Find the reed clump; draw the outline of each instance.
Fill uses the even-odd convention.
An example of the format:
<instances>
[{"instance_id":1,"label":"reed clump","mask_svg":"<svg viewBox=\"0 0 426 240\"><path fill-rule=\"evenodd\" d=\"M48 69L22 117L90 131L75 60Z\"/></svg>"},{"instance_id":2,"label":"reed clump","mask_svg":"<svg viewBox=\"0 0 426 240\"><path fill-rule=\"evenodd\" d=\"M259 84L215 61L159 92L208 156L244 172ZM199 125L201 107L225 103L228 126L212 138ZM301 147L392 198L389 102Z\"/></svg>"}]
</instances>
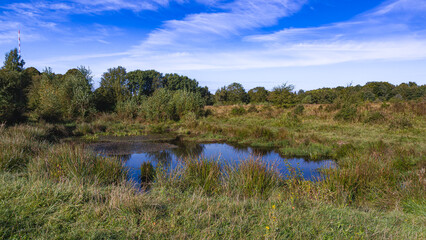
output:
<instances>
[{"instance_id":1,"label":"reed clump","mask_svg":"<svg viewBox=\"0 0 426 240\"><path fill-rule=\"evenodd\" d=\"M25 126L23 125L6 128L5 125L0 125L0 169L8 171L19 171L25 169L30 160L42 150L47 148L48 146L47 142L41 140L46 137L46 130L38 127Z\"/></svg>"},{"instance_id":2,"label":"reed clump","mask_svg":"<svg viewBox=\"0 0 426 240\"><path fill-rule=\"evenodd\" d=\"M28 169L31 175L45 177L57 181L70 180L91 183L96 183L104 185L118 183L124 179L125 173L123 170L121 161L117 158L98 156L85 151L83 147L78 145L60 144L62 145L54 145L31 161Z\"/></svg>"},{"instance_id":3,"label":"reed clump","mask_svg":"<svg viewBox=\"0 0 426 240\"><path fill-rule=\"evenodd\" d=\"M140 175L142 185L147 185L154 181L156 174L155 168L151 162L143 162L140 168L141 170L141 177Z\"/></svg>"},{"instance_id":4,"label":"reed clump","mask_svg":"<svg viewBox=\"0 0 426 240\"><path fill-rule=\"evenodd\" d=\"M236 194L248 197L260 197L260 198L268 196L271 192L274 189L278 186L281 179L275 165L270 163L266 163L259 158L251 158L242 160L236 165L231 165L227 166L226 172L225 187L230 192L236 193Z\"/></svg>"},{"instance_id":5,"label":"reed clump","mask_svg":"<svg viewBox=\"0 0 426 240\"><path fill-rule=\"evenodd\" d=\"M218 160L210 160L202 157L200 158L188 158L183 160L185 165L182 175L184 187L187 189L195 188L198 189L202 189L205 193L209 194L218 193L221 188L221 178L222 174L220 165Z\"/></svg>"}]
</instances>

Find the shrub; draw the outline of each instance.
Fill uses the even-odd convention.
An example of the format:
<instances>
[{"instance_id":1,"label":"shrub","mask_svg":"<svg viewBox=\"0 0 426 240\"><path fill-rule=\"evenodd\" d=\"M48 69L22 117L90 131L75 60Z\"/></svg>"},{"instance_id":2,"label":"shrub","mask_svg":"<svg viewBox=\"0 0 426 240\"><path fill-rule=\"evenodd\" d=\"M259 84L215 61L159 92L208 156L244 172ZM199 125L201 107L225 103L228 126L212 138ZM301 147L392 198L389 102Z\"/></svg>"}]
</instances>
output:
<instances>
[{"instance_id":1,"label":"shrub","mask_svg":"<svg viewBox=\"0 0 426 240\"><path fill-rule=\"evenodd\" d=\"M393 118L389 125L389 129L406 129L411 128L413 127L413 123L411 121L408 117L404 115L405 116L400 116Z\"/></svg>"},{"instance_id":2,"label":"shrub","mask_svg":"<svg viewBox=\"0 0 426 240\"><path fill-rule=\"evenodd\" d=\"M236 107L232 108L231 113L232 115L236 116L240 116L245 114L246 112L245 108L241 106L240 107Z\"/></svg>"},{"instance_id":3,"label":"shrub","mask_svg":"<svg viewBox=\"0 0 426 240\"><path fill-rule=\"evenodd\" d=\"M82 124L77 124L76 128L73 132L74 135L77 136L82 136L94 133L92 128L91 124L87 123L80 123Z\"/></svg>"},{"instance_id":4,"label":"shrub","mask_svg":"<svg viewBox=\"0 0 426 240\"><path fill-rule=\"evenodd\" d=\"M159 134L165 133L168 129L167 125L163 124L164 123L160 123L158 124L153 124L149 125L149 131L150 133Z\"/></svg>"},{"instance_id":5,"label":"shrub","mask_svg":"<svg viewBox=\"0 0 426 240\"><path fill-rule=\"evenodd\" d=\"M347 105L347 104L342 107L342 109L335 115L334 119L337 120L349 121L353 121L356 119L357 115L357 107L353 105Z\"/></svg>"},{"instance_id":6,"label":"shrub","mask_svg":"<svg viewBox=\"0 0 426 240\"><path fill-rule=\"evenodd\" d=\"M341 109L342 106L341 105L338 101L337 103L329 104L326 105L325 110L325 111L330 112L335 111L339 109Z\"/></svg>"},{"instance_id":7,"label":"shrub","mask_svg":"<svg viewBox=\"0 0 426 240\"><path fill-rule=\"evenodd\" d=\"M124 118L131 118L129 119L135 118L138 114L139 106L135 98L133 98L123 101L117 103L116 108L117 113L119 117Z\"/></svg>"},{"instance_id":8,"label":"shrub","mask_svg":"<svg viewBox=\"0 0 426 240\"><path fill-rule=\"evenodd\" d=\"M258 111L255 105L250 105L250 106L247 111L250 113L257 113Z\"/></svg>"},{"instance_id":9,"label":"shrub","mask_svg":"<svg viewBox=\"0 0 426 240\"><path fill-rule=\"evenodd\" d=\"M282 115L280 121L281 124L286 127L296 127L300 125L301 123L301 121L298 116L290 112L286 114L284 114Z\"/></svg>"},{"instance_id":10,"label":"shrub","mask_svg":"<svg viewBox=\"0 0 426 240\"><path fill-rule=\"evenodd\" d=\"M293 109L293 113L296 115L301 115L303 114L305 109L303 105L298 105Z\"/></svg>"},{"instance_id":11,"label":"shrub","mask_svg":"<svg viewBox=\"0 0 426 240\"><path fill-rule=\"evenodd\" d=\"M198 124L197 117L195 113L191 112L187 113L183 118L183 121L186 127L191 128L195 128Z\"/></svg>"},{"instance_id":12,"label":"shrub","mask_svg":"<svg viewBox=\"0 0 426 240\"><path fill-rule=\"evenodd\" d=\"M196 114L196 116L201 116L203 112L203 108L205 104L200 94L182 90L178 90L173 92L165 89L159 89L154 92L153 96L149 97L142 106L141 113L146 118L150 120L160 121L173 120L177 121L187 114L191 112Z\"/></svg>"},{"instance_id":13,"label":"shrub","mask_svg":"<svg viewBox=\"0 0 426 240\"><path fill-rule=\"evenodd\" d=\"M262 138L266 140L271 140L275 137L274 136L273 132L269 129L265 127L260 126L256 126L255 128L254 126L252 133L252 137L258 138Z\"/></svg>"},{"instance_id":14,"label":"shrub","mask_svg":"<svg viewBox=\"0 0 426 240\"><path fill-rule=\"evenodd\" d=\"M193 113L197 116L201 116L205 103L203 98L201 97L200 93L195 93L187 91L181 90L176 90L173 94L170 104L174 112L171 113L170 119L175 120L179 120L183 117L189 113Z\"/></svg>"},{"instance_id":15,"label":"shrub","mask_svg":"<svg viewBox=\"0 0 426 240\"><path fill-rule=\"evenodd\" d=\"M375 124L384 122L386 119L384 115L380 112L376 112L378 111L374 112L369 112L365 120L364 119L364 123L368 123Z\"/></svg>"}]
</instances>

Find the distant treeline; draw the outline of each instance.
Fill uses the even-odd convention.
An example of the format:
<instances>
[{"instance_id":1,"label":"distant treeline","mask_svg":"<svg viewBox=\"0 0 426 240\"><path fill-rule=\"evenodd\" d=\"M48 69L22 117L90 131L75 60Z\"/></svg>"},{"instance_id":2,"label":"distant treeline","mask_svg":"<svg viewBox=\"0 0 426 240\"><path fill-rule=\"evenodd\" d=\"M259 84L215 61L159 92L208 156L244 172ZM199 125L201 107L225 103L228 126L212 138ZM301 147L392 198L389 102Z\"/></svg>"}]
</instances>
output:
<instances>
[{"instance_id":1,"label":"distant treeline","mask_svg":"<svg viewBox=\"0 0 426 240\"><path fill-rule=\"evenodd\" d=\"M285 107L301 104L329 104L338 102L347 103L356 103L366 101L395 101L424 99L426 95L426 86L410 82L396 86L386 82L370 82L363 86L354 86L329 88L307 91L300 90L296 93L293 86L284 84L269 91L262 87L257 87L246 92L242 85L238 83L233 83L218 90L213 96L206 87L201 87L196 80L176 74L163 74L154 70L137 70L128 72L122 67L110 68L102 76L99 89L94 90L92 84L93 80L90 69L83 66L69 70L64 74L55 74L49 67L40 72L32 67L24 68L25 62L18 53L17 48L7 53L5 57L4 65L0 70L0 122L7 122L11 123L28 119L35 121L39 120L52 121L70 121L87 118L98 112L115 112L123 117L139 117L151 120L178 120L185 116L195 118L205 114L203 109L205 105L222 104L262 103L270 102L275 105Z\"/></svg>"},{"instance_id":2,"label":"distant treeline","mask_svg":"<svg viewBox=\"0 0 426 240\"><path fill-rule=\"evenodd\" d=\"M263 87L257 87L246 92L242 85L238 83L233 83L218 90L215 94L215 102L222 104L257 103L264 103L269 102L279 106L291 106L295 104L330 104L338 102L345 102L357 103L367 101L374 102L410 100L423 99L426 95L426 85L418 85L414 82L402 83L396 86L387 82L368 82L363 86L359 85L353 86L330 88L325 88L308 91L300 90L296 93L293 85L284 84L274 88L271 92Z\"/></svg>"}]
</instances>

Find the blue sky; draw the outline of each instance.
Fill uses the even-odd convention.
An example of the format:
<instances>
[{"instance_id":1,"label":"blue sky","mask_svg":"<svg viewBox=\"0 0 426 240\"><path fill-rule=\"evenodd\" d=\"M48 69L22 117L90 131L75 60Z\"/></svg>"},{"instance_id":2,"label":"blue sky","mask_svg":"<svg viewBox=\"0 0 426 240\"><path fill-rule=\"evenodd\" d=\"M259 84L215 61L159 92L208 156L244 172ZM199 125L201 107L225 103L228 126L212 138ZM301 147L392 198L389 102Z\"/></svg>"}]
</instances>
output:
<instances>
[{"instance_id":1,"label":"blue sky","mask_svg":"<svg viewBox=\"0 0 426 240\"><path fill-rule=\"evenodd\" d=\"M4 54L17 46L17 31L21 29L22 55L28 66L34 66L40 70L50 66L54 72L63 73L68 69L81 65L89 66L98 82L103 72L112 67L123 66L129 71L137 69L155 69L164 73L174 72L194 78L214 92L217 88L239 81L247 90L257 86L264 86L269 89L287 82L305 90L326 87L344 86L350 84L363 84L369 81L388 81L395 84L411 81L426 85L426 0L143 0L139 1L125 0L77 0L55 1L44 0L18 1L4 1L0 1L0 48Z\"/></svg>"}]
</instances>

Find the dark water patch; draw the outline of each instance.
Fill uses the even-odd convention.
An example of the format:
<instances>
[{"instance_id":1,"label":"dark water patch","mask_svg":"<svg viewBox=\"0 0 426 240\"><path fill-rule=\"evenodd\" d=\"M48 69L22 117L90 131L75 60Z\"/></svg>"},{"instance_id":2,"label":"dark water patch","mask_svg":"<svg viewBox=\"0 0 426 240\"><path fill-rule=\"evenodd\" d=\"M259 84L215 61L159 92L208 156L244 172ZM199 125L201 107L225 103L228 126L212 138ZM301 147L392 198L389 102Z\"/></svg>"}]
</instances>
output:
<instances>
[{"instance_id":1,"label":"dark water patch","mask_svg":"<svg viewBox=\"0 0 426 240\"><path fill-rule=\"evenodd\" d=\"M190 157L195 158L202 157L217 160L223 164L237 164L245 159L252 158L261 158L264 162L274 164L280 173L284 177L297 174L308 180L315 181L321 178L320 168L336 167L334 160L322 160L316 161L300 158L287 158L271 148L256 148L238 145L232 145L224 143L209 143L203 144L192 142L186 142L175 139L171 141L162 143L154 142L142 142L132 141L128 142L122 141L113 141L93 144L91 147L94 151L102 154L120 156L129 172L129 179L137 183L141 183L141 165L145 162L151 162L154 167L161 166L169 171L176 168L182 163L181 159Z\"/></svg>"}]
</instances>

